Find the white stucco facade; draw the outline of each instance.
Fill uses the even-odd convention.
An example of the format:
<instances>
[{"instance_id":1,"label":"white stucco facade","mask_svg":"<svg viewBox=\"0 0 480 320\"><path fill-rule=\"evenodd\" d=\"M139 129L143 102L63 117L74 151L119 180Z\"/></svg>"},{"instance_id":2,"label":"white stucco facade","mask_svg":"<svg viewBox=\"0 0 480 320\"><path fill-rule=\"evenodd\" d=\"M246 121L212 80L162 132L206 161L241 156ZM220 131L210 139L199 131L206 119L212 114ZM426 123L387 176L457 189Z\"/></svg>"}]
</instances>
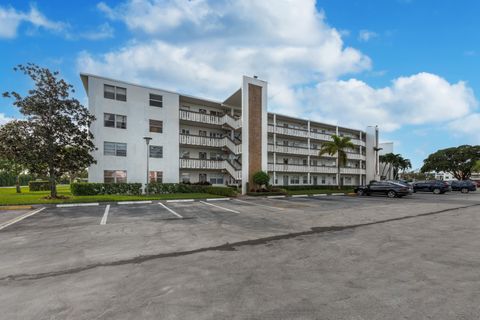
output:
<instances>
[{"instance_id":1,"label":"white stucco facade","mask_svg":"<svg viewBox=\"0 0 480 320\"><path fill-rule=\"evenodd\" d=\"M214 101L88 74L81 74L82 81L88 96L90 110L97 119L91 127L97 149L93 154L97 162L88 169L90 182L109 182L111 172L120 172L127 177L120 181L146 183L147 179L147 148L144 137L151 137L150 146L162 147L163 155L149 158L149 179L152 180L152 171L161 176L161 181L170 183L206 181L216 185L226 185L233 184L242 186L242 192L246 193L249 176L249 153L251 144L262 145L259 154L254 159L263 171L268 172L274 185L336 185L341 178L344 185L355 185L364 184L378 176L378 141L378 135L373 127L364 131L276 114L268 112L268 83L257 78L243 77L240 83L240 89L223 101ZM348 151L348 161L338 178L336 169L336 156L319 155L320 146L330 139L333 134L350 137L356 148ZM251 84L260 94L253 110L249 105ZM262 128L253 127L249 120L249 109L262 118L257 124ZM151 120L162 123L162 132L151 131ZM118 115L122 121L120 126L107 121L114 115ZM161 100L160 106L151 105L151 94ZM112 144L120 149L112 151ZM256 132L252 137L250 132Z\"/></svg>"}]
</instances>

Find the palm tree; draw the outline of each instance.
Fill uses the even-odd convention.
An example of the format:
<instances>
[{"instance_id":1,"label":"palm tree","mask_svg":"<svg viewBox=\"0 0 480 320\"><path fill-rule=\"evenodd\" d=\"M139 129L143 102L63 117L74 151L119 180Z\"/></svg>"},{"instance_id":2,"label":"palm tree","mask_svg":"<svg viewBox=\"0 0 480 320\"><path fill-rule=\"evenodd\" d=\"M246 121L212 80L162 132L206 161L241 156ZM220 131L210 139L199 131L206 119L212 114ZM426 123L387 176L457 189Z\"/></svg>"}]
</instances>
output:
<instances>
[{"instance_id":1,"label":"palm tree","mask_svg":"<svg viewBox=\"0 0 480 320\"><path fill-rule=\"evenodd\" d=\"M381 175L381 177L385 176L385 174L388 174L392 168L392 167L396 160L396 155L392 153L387 153L387 154L379 156L379 161L384 164ZM388 168L387 172L384 171Z\"/></svg>"},{"instance_id":2,"label":"palm tree","mask_svg":"<svg viewBox=\"0 0 480 320\"><path fill-rule=\"evenodd\" d=\"M352 149L356 146L351 142L351 138L347 137L341 137L336 135L332 135L332 141L327 142L322 145L320 149L319 156L326 154L333 156L338 153L337 160L337 167L338 185L338 189L341 189L342 185L341 184L340 169L342 165L345 166L347 159L346 149Z\"/></svg>"},{"instance_id":3,"label":"palm tree","mask_svg":"<svg viewBox=\"0 0 480 320\"><path fill-rule=\"evenodd\" d=\"M402 157L401 161L400 162L399 169L402 170L402 179L405 174L405 171L408 169L412 168L411 161Z\"/></svg>"}]
</instances>

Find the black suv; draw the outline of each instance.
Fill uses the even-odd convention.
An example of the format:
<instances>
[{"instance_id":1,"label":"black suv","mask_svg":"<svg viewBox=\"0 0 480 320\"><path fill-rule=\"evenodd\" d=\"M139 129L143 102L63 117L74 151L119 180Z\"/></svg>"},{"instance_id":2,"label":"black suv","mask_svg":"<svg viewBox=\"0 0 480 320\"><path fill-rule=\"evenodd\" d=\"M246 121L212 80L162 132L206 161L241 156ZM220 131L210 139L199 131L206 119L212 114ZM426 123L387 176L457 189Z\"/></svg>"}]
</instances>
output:
<instances>
[{"instance_id":1,"label":"black suv","mask_svg":"<svg viewBox=\"0 0 480 320\"><path fill-rule=\"evenodd\" d=\"M435 194L443 194L448 191L450 191L450 187L448 183L444 181L437 180L433 180L431 181L418 181L413 183L413 192L432 192Z\"/></svg>"},{"instance_id":2,"label":"black suv","mask_svg":"<svg viewBox=\"0 0 480 320\"><path fill-rule=\"evenodd\" d=\"M356 187L354 190L359 196L366 195L386 195L390 198L407 196L409 193L409 187L403 184L393 182L385 181L372 181L369 185Z\"/></svg>"},{"instance_id":3,"label":"black suv","mask_svg":"<svg viewBox=\"0 0 480 320\"><path fill-rule=\"evenodd\" d=\"M472 181L468 180L464 180L462 181L452 181L450 185L451 185L452 192L453 191L460 191L463 193L467 193L471 191L476 191L477 188L475 183Z\"/></svg>"}]
</instances>

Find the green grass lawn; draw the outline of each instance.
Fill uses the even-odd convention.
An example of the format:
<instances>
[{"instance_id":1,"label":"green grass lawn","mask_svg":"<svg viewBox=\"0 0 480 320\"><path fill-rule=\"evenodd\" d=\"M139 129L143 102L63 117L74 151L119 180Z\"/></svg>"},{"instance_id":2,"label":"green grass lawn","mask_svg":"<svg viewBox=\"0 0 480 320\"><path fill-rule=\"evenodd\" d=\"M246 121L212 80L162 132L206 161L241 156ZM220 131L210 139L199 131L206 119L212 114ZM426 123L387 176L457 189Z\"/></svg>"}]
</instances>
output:
<instances>
[{"instance_id":1,"label":"green grass lawn","mask_svg":"<svg viewBox=\"0 0 480 320\"><path fill-rule=\"evenodd\" d=\"M287 191L288 195L293 195L312 194L319 194L344 193L348 193L353 192L353 188L342 188L341 190L334 188L332 189L317 189L297 190L289 190Z\"/></svg>"},{"instance_id":2,"label":"green grass lawn","mask_svg":"<svg viewBox=\"0 0 480 320\"><path fill-rule=\"evenodd\" d=\"M27 186L22 187L22 193L18 194L15 192L15 188L0 188L0 205L14 205L37 204L64 203L100 202L147 200L189 199L214 198L221 198L221 196L203 193L179 193L169 194L151 195L147 196L143 195L136 196L120 195L108 195L86 196L74 196L71 194L69 185L59 185L57 188L58 194L69 197L68 199L57 199L53 200L45 199L45 197L49 195L49 191L44 191L30 192Z\"/></svg>"}]
</instances>

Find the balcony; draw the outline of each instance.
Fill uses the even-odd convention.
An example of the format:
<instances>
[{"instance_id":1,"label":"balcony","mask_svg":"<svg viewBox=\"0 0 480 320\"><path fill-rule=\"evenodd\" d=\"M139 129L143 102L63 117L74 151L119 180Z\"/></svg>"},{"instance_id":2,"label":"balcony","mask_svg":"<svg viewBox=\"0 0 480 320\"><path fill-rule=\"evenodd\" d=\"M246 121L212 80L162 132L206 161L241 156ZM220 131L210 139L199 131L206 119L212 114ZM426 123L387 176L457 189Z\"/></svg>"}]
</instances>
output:
<instances>
[{"instance_id":1,"label":"balcony","mask_svg":"<svg viewBox=\"0 0 480 320\"><path fill-rule=\"evenodd\" d=\"M351 142L356 145L365 147L366 145L365 141L359 139L353 138L352 137Z\"/></svg>"},{"instance_id":2,"label":"balcony","mask_svg":"<svg viewBox=\"0 0 480 320\"><path fill-rule=\"evenodd\" d=\"M347 159L356 160L361 160L365 161L366 160L366 156L358 153L352 153L348 152L346 153L347 155Z\"/></svg>"},{"instance_id":3,"label":"balcony","mask_svg":"<svg viewBox=\"0 0 480 320\"><path fill-rule=\"evenodd\" d=\"M275 127L272 125L268 125L268 131L269 133L273 133L291 136L306 138L308 138L309 135L307 130L297 129L285 127Z\"/></svg>"},{"instance_id":4,"label":"balcony","mask_svg":"<svg viewBox=\"0 0 480 320\"><path fill-rule=\"evenodd\" d=\"M306 173L310 172L311 173L330 173L334 174L338 171L335 166L312 166L296 164L284 164L276 163L278 164L270 163L268 165L268 171L283 172L289 172Z\"/></svg>"},{"instance_id":5,"label":"balcony","mask_svg":"<svg viewBox=\"0 0 480 320\"><path fill-rule=\"evenodd\" d=\"M289 154L302 155L307 155L318 156L319 150L315 149L310 149L303 147L288 146L268 144L268 152L272 152Z\"/></svg>"},{"instance_id":6,"label":"balcony","mask_svg":"<svg viewBox=\"0 0 480 320\"><path fill-rule=\"evenodd\" d=\"M219 116L196 112L185 110L180 110L180 114L179 116L180 120L195 122L206 124L222 126L226 125L234 129L239 129L241 126L241 119L236 119L226 114L220 117Z\"/></svg>"},{"instance_id":7,"label":"balcony","mask_svg":"<svg viewBox=\"0 0 480 320\"><path fill-rule=\"evenodd\" d=\"M224 170L228 172L233 178L237 180L241 180L241 170L236 169L232 164L225 160L201 159L188 159L180 158L180 169L188 169L211 170Z\"/></svg>"},{"instance_id":8,"label":"balcony","mask_svg":"<svg viewBox=\"0 0 480 320\"><path fill-rule=\"evenodd\" d=\"M350 168L346 167L348 168L341 168L340 172L343 174L366 174L366 170L365 169L355 168Z\"/></svg>"},{"instance_id":9,"label":"balcony","mask_svg":"<svg viewBox=\"0 0 480 320\"><path fill-rule=\"evenodd\" d=\"M237 144L227 137L220 138L214 137L199 136L195 135L184 134L180 134L180 145L190 145L208 147L228 148L232 153L237 154L241 154L242 150L241 144Z\"/></svg>"}]
</instances>

